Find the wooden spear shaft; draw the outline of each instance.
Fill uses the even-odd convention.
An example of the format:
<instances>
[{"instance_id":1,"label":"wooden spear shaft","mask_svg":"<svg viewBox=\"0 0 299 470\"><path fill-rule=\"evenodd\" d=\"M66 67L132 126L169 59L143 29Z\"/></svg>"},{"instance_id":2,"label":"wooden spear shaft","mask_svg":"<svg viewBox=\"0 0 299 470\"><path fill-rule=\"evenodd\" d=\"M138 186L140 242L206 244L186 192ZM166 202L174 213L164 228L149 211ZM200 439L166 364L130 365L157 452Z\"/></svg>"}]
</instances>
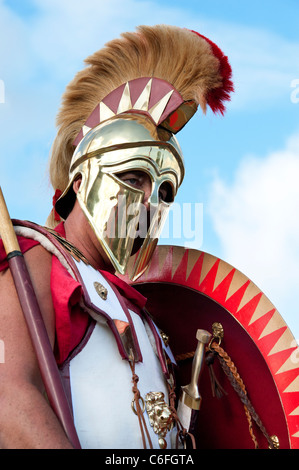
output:
<instances>
[{"instance_id":1,"label":"wooden spear shaft","mask_svg":"<svg viewBox=\"0 0 299 470\"><path fill-rule=\"evenodd\" d=\"M19 245L0 186L0 236L2 239L7 256L8 261L15 285L36 356L43 381L50 405L58 418L67 436L74 448L80 448L80 443L75 428L71 411L64 390L62 382L45 326L24 258L20 250Z\"/></svg>"}]
</instances>

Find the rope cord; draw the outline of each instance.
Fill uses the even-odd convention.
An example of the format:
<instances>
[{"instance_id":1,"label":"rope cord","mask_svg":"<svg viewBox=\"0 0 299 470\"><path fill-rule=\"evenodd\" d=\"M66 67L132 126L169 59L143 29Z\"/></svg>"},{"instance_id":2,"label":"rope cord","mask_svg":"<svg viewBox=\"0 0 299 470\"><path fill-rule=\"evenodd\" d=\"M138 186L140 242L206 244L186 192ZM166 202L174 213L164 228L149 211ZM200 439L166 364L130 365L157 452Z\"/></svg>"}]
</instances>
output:
<instances>
[{"instance_id":1,"label":"rope cord","mask_svg":"<svg viewBox=\"0 0 299 470\"><path fill-rule=\"evenodd\" d=\"M150 449L152 449L153 448L150 436L148 431L143 413L144 410L141 409L140 404L141 395L137 385L139 378L137 374L135 372L135 362L133 361L129 361L132 373L132 379L133 385L132 389L134 396L134 398L132 404L135 403L136 408L135 412L138 418L141 433L143 445L144 449L146 449L146 437L147 437Z\"/></svg>"},{"instance_id":2,"label":"rope cord","mask_svg":"<svg viewBox=\"0 0 299 470\"><path fill-rule=\"evenodd\" d=\"M253 419L267 440L270 448L273 448L273 442L261 420L248 397L245 385L239 374L235 365L227 353L214 341L209 347L217 352L219 361L232 386L238 395L240 399L244 406L245 411L249 426L249 431L256 448L258 448L258 444L253 432L252 419Z\"/></svg>"},{"instance_id":3,"label":"rope cord","mask_svg":"<svg viewBox=\"0 0 299 470\"><path fill-rule=\"evenodd\" d=\"M252 418L265 437L271 449L275 448L275 446L272 439L267 432L266 429L248 397L245 385L239 374L235 365L229 356L219 344L213 339L207 350L206 362L209 367L209 371L212 385L212 390L213 396L217 395L218 399L224 393L226 393L218 381L213 371L211 370L215 357L217 357L222 368L240 399L243 404L246 417L248 422L249 432L254 444L255 448L259 448L258 443L253 431L253 427ZM177 363L194 358L195 351L181 354L175 357Z\"/></svg>"}]
</instances>

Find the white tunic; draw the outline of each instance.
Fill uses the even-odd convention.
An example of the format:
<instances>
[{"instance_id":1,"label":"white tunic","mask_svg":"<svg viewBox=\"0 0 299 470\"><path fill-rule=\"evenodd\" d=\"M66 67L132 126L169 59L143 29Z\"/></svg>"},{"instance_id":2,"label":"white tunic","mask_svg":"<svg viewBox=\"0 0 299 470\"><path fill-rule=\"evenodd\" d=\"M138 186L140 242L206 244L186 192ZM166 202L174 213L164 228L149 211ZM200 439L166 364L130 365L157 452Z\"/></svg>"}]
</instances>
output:
<instances>
[{"instance_id":1,"label":"white tunic","mask_svg":"<svg viewBox=\"0 0 299 470\"><path fill-rule=\"evenodd\" d=\"M100 318L101 322L97 322L86 344L70 361L69 367L71 396L75 425L82 448L113 448L117 449L128 448L142 448L143 444L137 415L133 413L131 406L133 397L132 386L132 372L128 361L121 358L114 335L106 322ZM138 387L141 395L144 399L148 392L163 392L168 404L168 394L166 382L159 359L155 353L142 319L137 314L130 310L143 360L135 365L135 373L139 376ZM101 274L82 262L78 262L77 266L92 303L102 310L112 318L128 322L127 317L115 293L107 281ZM158 447L158 436L154 432L148 419L146 410L144 414L154 449ZM94 281L102 283L108 292L107 299L103 300L97 293L93 285ZM166 437L168 444L166 448L170 448L170 439Z\"/></svg>"}]
</instances>

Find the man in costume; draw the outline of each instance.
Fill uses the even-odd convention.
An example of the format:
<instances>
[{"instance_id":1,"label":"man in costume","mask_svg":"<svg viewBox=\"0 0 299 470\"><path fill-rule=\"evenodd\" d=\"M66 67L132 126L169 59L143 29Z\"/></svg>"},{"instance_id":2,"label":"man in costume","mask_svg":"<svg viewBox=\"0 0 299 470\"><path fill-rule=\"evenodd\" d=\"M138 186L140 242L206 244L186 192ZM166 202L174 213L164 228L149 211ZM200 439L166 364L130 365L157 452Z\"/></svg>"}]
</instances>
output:
<instances>
[{"instance_id":1,"label":"man in costume","mask_svg":"<svg viewBox=\"0 0 299 470\"><path fill-rule=\"evenodd\" d=\"M174 407L175 378L172 369L173 356L163 340L163 336L144 308L147 300L113 273L125 274L129 260L133 261L133 277L137 278L145 271L155 248L162 225L184 177L184 164L181 150L175 135L193 115L199 105L204 113L209 105L214 112L224 112L223 101L227 100L232 89L231 72L227 59L216 45L194 31L168 26L143 26L133 33L126 33L87 59L87 67L77 74L66 90L58 119L58 133L54 143L50 165L51 181L55 190L55 207L44 228L16 220L15 227L21 249L24 254L58 366L64 380L66 393L70 403L79 440L82 448L169 448L176 443L176 434L184 434ZM43 386L3 248L1 254L0 294L2 301L0 326L6 354L5 363L1 367L0 446L6 448L68 448L72 446L43 395Z\"/></svg>"}]
</instances>

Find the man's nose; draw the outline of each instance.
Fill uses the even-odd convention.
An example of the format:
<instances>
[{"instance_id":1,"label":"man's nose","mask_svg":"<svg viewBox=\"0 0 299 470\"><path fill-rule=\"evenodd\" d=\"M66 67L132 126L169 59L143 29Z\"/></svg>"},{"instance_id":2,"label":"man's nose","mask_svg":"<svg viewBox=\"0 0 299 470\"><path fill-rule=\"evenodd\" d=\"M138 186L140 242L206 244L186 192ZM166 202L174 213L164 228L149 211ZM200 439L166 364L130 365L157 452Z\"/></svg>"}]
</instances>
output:
<instances>
[{"instance_id":1,"label":"man's nose","mask_svg":"<svg viewBox=\"0 0 299 470\"><path fill-rule=\"evenodd\" d=\"M153 203L151 195L152 193L152 185L151 181L148 181L144 186L143 188L142 188L144 192L144 196L143 203L147 210L149 208L149 204L152 203Z\"/></svg>"}]
</instances>

